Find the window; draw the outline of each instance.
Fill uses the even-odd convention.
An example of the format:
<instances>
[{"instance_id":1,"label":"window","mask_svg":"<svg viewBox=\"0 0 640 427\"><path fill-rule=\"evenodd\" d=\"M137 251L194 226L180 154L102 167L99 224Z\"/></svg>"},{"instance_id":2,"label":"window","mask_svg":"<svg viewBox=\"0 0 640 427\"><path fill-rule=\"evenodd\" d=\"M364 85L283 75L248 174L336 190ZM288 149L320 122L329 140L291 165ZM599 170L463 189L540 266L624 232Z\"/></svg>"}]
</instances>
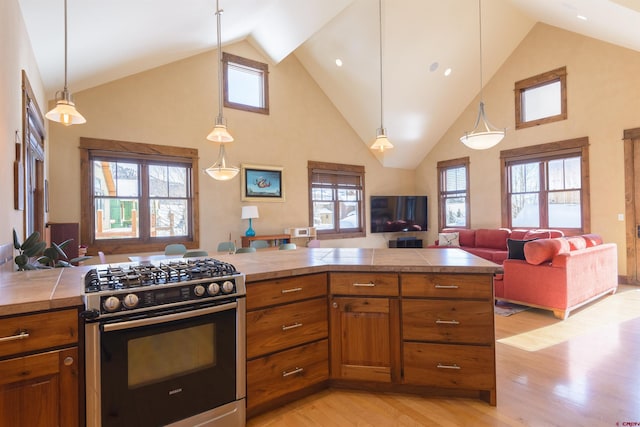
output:
<instances>
[{"instance_id":1,"label":"window","mask_svg":"<svg viewBox=\"0 0 640 427\"><path fill-rule=\"evenodd\" d=\"M465 228L470 228L469 187L469 157L439 162L437 163L438 173L439 199L438 203L439 219L439 229L456 227Z\"/></svg>"},{"instance_id":2,"label":"window","mask_svg":"<svg viewBox=\"0 0 640 427\"><path fill-rule=\"evenodd\" d=\"M45 148L44 144L45 136L43 116L37 103L25 71L23 69L22 74L23 114L23 145L16 148L20 150L19 156L24 156L24 161L17 167L24 167L24 171L18 171L24 174L23 188L17 189L16 202L16 209L24 208L24 224L25 238L37 230L43 237L45 232L45 181L44 170Z\"/></svg>"},{"instance_id":3,"label":"window","mask_svg":"<svg viewBox=\"0 0 640 427\"><path fill-rule=\"evenodd\" d=\"M88 243L93 253L99 250L110 253L121 253L141 251L161 251L167 244L175 242L186 243L188 247L198 247L198 232L197 173L197 150L185 148L81 138L82 210L82 241Z\"/></svg>"},{"instance_id":4,"label":"window","mask_svg":"<svg viewBox=\"0 0 640 427\"><path fill-rule=\"evenodd\" d=\"M268 65L262 63L223 52L224 106L231 108L265 114L269 114L268 79Z\"/></svg>"},{"instance_id":5,"label":"window","mask_svg":"<svg viewBox=\"0 0 640 427\"><path fill-rule=\"evenodd\" d=\"M503 166L503 199L507 205L503 207L503 224L509 228L551 228L564 230L566 235L585 233L590 229L588 165L588 138L578 139L511 150L501 151L501 159Z\"/></svg>"},{"instance_id":6,"label":"window","mask_svg":"<svg viewBox=\"0 0 640 427\"><path fill-rule=\"evenodd\" d=\"M364 237L365 233L363 196L364 192L364 166L325 163L308 161L309 185L309 222L316 228L318 236L322 238L341 238Z\"/></svg>"},{"instance_id":7,"label":"window","mask_svg":"<svg viewBox=\"0 0 640 427\"><path fill-rule=\"evenodd\" d=\"M558 69L525 79L515 83L515 99L516 129L524 128L567 119L567 113L566 66Z\"/></svg>"}]
</instances>

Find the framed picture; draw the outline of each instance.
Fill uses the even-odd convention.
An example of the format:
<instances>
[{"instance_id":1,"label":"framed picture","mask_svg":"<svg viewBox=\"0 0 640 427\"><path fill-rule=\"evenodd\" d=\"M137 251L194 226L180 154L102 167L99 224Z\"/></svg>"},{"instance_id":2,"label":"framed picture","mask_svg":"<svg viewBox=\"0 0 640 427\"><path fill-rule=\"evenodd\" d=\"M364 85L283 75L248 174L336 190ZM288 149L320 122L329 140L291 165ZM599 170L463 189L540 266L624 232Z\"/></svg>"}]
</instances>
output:
<instances>
[{"instance_id":1,"label":"framed picture","mask_svg":"<svg viewBox=\"0 0 640 427\"><path fill-rule=\"evenodd\" d=\"M283 168L279 167L242 164L241 171L242 201L272 201L283 202L285 198L283 176Z\"/></svg>"}]
</instances>

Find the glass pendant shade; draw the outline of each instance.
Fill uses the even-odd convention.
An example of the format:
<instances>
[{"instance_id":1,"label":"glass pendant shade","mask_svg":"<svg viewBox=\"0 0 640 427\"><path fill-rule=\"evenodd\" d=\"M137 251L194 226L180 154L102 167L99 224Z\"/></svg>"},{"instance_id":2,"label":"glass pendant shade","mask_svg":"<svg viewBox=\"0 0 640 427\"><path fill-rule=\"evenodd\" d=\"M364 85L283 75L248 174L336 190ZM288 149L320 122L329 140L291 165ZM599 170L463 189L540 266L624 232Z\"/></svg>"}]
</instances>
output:
<instances>
[{"instance_id":1,"label":"glass pendant shade","mask_svg":"<svg viewBox=\"0 0 640 427\"><path fill-rule=\"evenodd\" d=\"M461 142L471 149L476 149L480 150L490 148L498 144L505 136L505 129L498 129L491 125L486 118L484 108L484 103L480 101L479 112L474 129L470 132L466 132L460 139Z\"/></svg>"},{"instance_id":2,"label":"glass pendant shade","mask_svg":"<svg viewBox=\"0 0 640 427\"><path fill-rule=\"evenodd\" d=\"M218 160L211 166L204 170L208 175L214 179L222 181L226 181L231 179L235 177L239 172L239 168L232 166L226 166L226 155L225 151L224 144L221 144L219 154Z\"/></svg>"},{"instance_id":3,"label":"glass pendant shade","mask_svg":"<svg viewBox=\"0 0 640 427\"><path fill-rule=\"evenodd\" d=\"M214 142L225 143L234 141L234 139L228 131L226 125L225 120L220 116L216 119L216 123L214 129L209 134L206 139Z\"/></svg>"},{"instance_id":4,"label":"glass pendant shade","mask_svg":"<svg viewBox=\"0 0 640 427\"><path fill-rule=\"evenodd\" d=\"M71 100L71 96L67 90L56 93L56 105L53 109L46 113L45 117L49 120L61 123L66 126L69 126L75 124L82 124L86 123L86 119L76 110L75 105Z\"/></svg>"},{"instance_id":5,"label":"glass pendant shade","mask_svg":"<svg viewBox=\"0 0 640 427\"><path fill-rule=\"evenodd\" d=\"M384 150L389 149L394 147L387 137L385 128L378 128L377 131L377 137L373 143L370 147L370 149L375 150L379 150L380 152L384 152Z\"/></svg>"}]
</instances>

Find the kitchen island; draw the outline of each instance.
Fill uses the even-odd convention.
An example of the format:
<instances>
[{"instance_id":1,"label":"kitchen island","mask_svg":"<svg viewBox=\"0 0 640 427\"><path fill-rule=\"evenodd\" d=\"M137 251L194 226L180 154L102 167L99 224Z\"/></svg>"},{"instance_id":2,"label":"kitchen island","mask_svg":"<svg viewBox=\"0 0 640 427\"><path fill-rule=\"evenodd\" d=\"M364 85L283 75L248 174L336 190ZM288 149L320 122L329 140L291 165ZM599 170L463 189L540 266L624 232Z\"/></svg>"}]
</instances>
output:
<instances>
[{"instance_id":1,"label":"kitchen island","mask_svg":"<svg viewBox=\"0 0 640 427\"><path fill-rule=\"evenodd\" d=\"M256 414L328 386L417 393L423 395L478 397L495 406L495 344L493 318L493 276L502 267L458 249L402 249L300 248L293 251L262 251L244 254L215 254L211 257L231 263L247 277L247 398L248 416ZM82 305L83 275L91 266L41 271L0 274L0 323L19 314L36 314L77 308Z\"/></svg>"}]
</instances>

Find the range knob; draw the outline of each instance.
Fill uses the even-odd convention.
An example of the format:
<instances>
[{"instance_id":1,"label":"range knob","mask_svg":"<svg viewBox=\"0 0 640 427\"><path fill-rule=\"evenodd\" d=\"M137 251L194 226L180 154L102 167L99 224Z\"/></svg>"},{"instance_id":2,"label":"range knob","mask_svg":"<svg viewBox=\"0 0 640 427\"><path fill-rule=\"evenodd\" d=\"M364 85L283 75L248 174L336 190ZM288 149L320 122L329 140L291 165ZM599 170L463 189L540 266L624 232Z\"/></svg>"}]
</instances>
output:
<instances>
[{"instance_id":1,"label":"range knob","mask_svg":"<svg viewBox=\"0 0 640 427\"><path fill-rule=\"evenodd\" d=\"M196 285L194 288L194 294L199 297L204 295L206 290L205 291L205 287L202 285Z\"/></svg>"},{"instance_id":2,"label":"range knob","mask_svg":"<svg viewBox=\"0 0 640 427\"><path fill-rule=\"evenodd\" d=\"M234 289L234 283L230 281L226 280L222 285L222 289L223 293L227 294L231 293Z\"/></svg>"},{"instance_id":3,"label":"range knob","mask_svg":"<svg viewBox=\"0 0 640 427\"><path fill-rule=\"evenodd\" d=\"M103 301L103 305L104 309L108 312L114 312L119 309L120 305L120 301L117 297L113 296L110 296Z\"/></svg>"},{"instance_id":4,"label":"range knob","mask_svg":"<svg viewBox=\"0 0 640 427\"><path fill-rule=\"evenodd\" d=\"M128 294L124 297L123 301L123 305L127 308L130 309L134 308L138 305L139 299L137 295L132 293L133 294Z\"/></svg>"},{"instance_id":5,"label":"range knob","mask_svg":"<svg viewBox=\"0 0 640 427\"><path fill-rule=\"evenodd\" d=\"M220 291L220 286L216 283L210 283L207 288L207 291L209 295L213 296L217 295Z\"/></svg>"}]
</instances>

